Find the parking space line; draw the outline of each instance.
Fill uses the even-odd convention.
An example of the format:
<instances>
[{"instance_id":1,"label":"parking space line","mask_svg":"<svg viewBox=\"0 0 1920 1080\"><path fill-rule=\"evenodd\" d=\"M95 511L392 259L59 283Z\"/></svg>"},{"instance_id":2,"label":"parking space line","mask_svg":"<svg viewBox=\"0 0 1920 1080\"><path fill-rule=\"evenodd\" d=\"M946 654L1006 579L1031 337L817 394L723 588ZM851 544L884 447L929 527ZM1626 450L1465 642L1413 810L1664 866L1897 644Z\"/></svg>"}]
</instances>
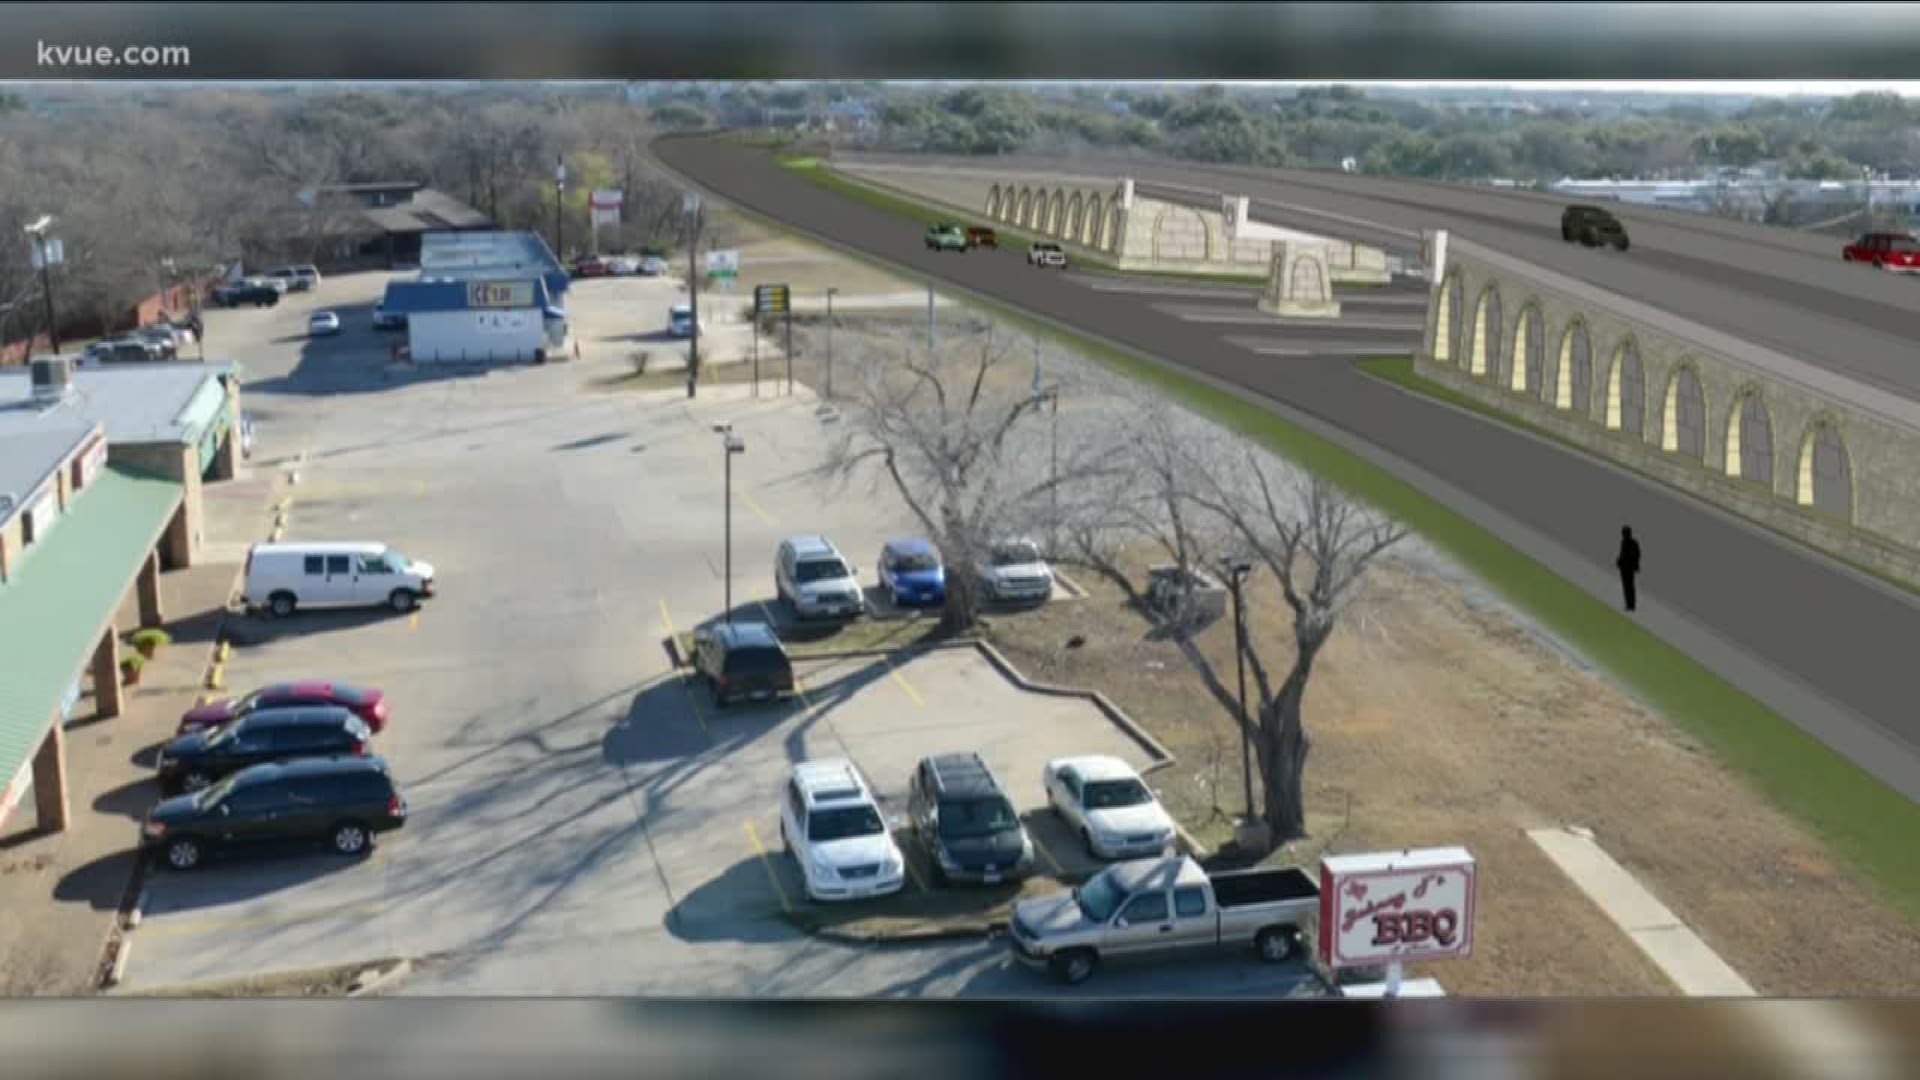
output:
<instances>
[{"instance_id":1,"label":"parking space line","mask_svg":"<svg viewBox=\"0 0 1920 1080\"><path fill-rule=\"evenodd\" d=\"M773 526L775 521L761 508L744 487L737 487L736 492L741 501L751 509L764 525Z\"/></svg>"},{"instance_id":2,"label":"parking space line","mask_svg":"<svg viewBox=\"0 0 1920 1080\"><path fill-rule=\"evenodd\" d=\"M691 681L682 673L677 678L686 693L691 708L704 735L711 741L712 733L704 718L704 712L698 704L697 698Z\"/></svg>"},{"instance_id":3,"label":"parking space line","mask_svg":"<svg viewBox=\"0 0 1920 1080\"><path fill-rule=\"evenodd\" d=\"M777 872L750 819L743 823L753 849L765 868L770 882L773 886L780 900L784 912L791 912L792 908L784 888L779 881Z\"/></svg>"},{"instance_id":4,"label":"parking space line","mask_svg":"<svg viewBox=\"0 0 1920 1080\"><path fill-rule=\"evenodd\" d=\"M917 706L924 708L925 702L900 670L890 659L883 657L883 661L888 668L891 676L896 683L904 690Z\"/></svg>"},{"instance_id":5,"label":"parking space line","mask_svg":"<svg viewBox=\"0 0 1920 1080\"><path fill-rule=\"evenodd\" d=\"M419 616L418 612L414 612L409 617L409 628L412 630L417 630L419 625Z\"/></svg>"}]
</instances>

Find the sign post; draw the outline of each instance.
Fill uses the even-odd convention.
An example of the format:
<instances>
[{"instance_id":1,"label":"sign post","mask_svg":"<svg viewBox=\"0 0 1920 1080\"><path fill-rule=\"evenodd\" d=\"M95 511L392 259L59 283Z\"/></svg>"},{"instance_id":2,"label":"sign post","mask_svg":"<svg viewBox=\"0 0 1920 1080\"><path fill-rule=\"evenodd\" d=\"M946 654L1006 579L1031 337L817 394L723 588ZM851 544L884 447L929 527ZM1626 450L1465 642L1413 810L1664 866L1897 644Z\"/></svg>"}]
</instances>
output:
<instances>
[{"instance_id":1,"label":"sign post","mask_svg":"<svg viewBox=\"0 0 1920 1080\"><path fill-rule=\"evenodd\" d=\"M1386 981L1376 989L1380 997L1397 998L1407 991L1403 970L1406 962L1465 957L1471 952L1477 873L1475 860L1464 848L1451 847L1356 855L1323 857L1321 867L1319 954L1324 965L1333 970L1386 964ZM1353 996L1369 996L1377 987L1350 987Z\"/></svg>"},{"instance_id":2,"label":"sign post","mask_svg":"<svg viewBox=\"0 0 1920 1080\"><path fill-rule=\"evenodd\" d=\"M787 325L788 371L788 392L791 393L791 316L790 289L786 284L758 286L755 290L754 310L753 318L755 339L754 362L754 377L755 393L757 397L759 384L758 351L758 337L760 320L767 315L785 315Z\"/></svg>"}]
</instances>

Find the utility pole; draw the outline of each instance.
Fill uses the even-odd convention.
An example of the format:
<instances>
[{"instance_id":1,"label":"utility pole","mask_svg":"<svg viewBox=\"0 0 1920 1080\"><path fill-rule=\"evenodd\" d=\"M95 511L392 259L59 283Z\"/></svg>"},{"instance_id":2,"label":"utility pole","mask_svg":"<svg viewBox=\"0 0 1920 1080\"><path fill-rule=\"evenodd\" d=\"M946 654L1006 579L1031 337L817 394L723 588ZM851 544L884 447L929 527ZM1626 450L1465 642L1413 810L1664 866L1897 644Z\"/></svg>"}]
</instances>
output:
<instances>
[{"instance_id":1,"label":"utility pole","mask_svg":"<svg viewBox=\"0 0 1920 1080\"><path fill-rule=\"evenodd\" d=\"M565 259L564 244L564 226L563 201L566 170L563 157L556 156L556 192L555 211L556 233L556 257Z\"/></svg>"},{"instance_id":2,"label":"utility pole","mask_svg":"<svg viewBox=\"0 0 1920 1080\"><path fill-rule=\"evenodd\" d=\"M49 215L44 215L25 229L31 240L34 260L40 269L47 329L52 353L56 355L61 351L49 268L56 262L63 261L63 248L60 241L47 235L47 230L55 219Z\"/></svg>"},{"instance_id":3,"label":"utility pole","mask_svg":"<svg viewBox=\"0 0 1920 1080\"><path fill-rule=\"evenodd\" d=\"M702 230L702 220L699 195L688 192L683 201L683 209L692 219L691 233L688 248L688 286L690 297L690 343L687 370L687 397L692 400L696 395L700 359L699 352L700 326L696 264L696 255Z\"/></svg>"}]
</instances>

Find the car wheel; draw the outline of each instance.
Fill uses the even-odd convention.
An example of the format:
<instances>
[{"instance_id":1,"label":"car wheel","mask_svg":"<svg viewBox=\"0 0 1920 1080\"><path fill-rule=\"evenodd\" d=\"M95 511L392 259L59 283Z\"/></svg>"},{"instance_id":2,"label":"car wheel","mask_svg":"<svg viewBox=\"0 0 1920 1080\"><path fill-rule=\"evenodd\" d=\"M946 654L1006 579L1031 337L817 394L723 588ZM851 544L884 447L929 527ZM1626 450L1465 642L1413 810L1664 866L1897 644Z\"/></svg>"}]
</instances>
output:
<instances>
[{"instance_id":1,"label":"car wheel","mask_svg":"<svg viewBox=\"0 0 1920 1080\"><path fill-rule=\"evenodd\" d=\"M269 600L270 609L276 617L283 618L291 616L296 609L297 601L293 594L285 592L279 592L272 595Z\"/></svg>"},{"instance_id":2,"label":"car wheel","mask_svg":"<svg viewBox=\"0 0 1920 1080\"><path fill-rule=\"evenodd\" d=\"M1085 982L1093 973L1097 965L1096 955L1090 951L1082 949L1074 949L1055 955L1050 962L1051 969L1059 980L1070 985L1077 985Z\"/></svg>"},{"instance_id":3,"label":"car wheel","mask_svg":"<svg viewBox=\"0 0 1920 1080\"><path fill-rule=\"evenodd\" d=\"M199 841L191 837L178 837L169 842L165 850L165 856L168 867L178 871L191 870L200 864L204 852Z\"/></svg>"},{"instance_id":4,"label":"car wheel","mask_svg":"<svg viewBox=\"0 0 1920 1080\"><path fill-rule=\"evenodd\" d=\"M357 822L350 821L337 824L332 831L330 838L331 846L336 853L346 856L356 856L366 851L371 839L370 834L364 825Z\"/></svg>"},{"instance_id":5,"label":"car wheel","mask_svg":"<svg viewBox=\"0 0 1920 1080\"><path fill-rule=\"evenodd\" d=\"M1276 927L1260 931L1255 940L1256 951L1262 960L1271 963L1283 962L1292 958L1298 950L1298 931L1294 929Z\"/></svg>"},{"instance_id":6,"label":"car wheel","mask_svg":"<svg viewBox=\"0 0 1920 1080\"><path fill-rule=\"evenodd\" d=\"M396 589L390 595L389 602L394 611L403 613L412 611L417 604L417 597L412 591L404 589Z\"/></svg>"},{"instance_id":7,"label":"car wheel","mask_svg":"<svg viewBox=\"0 0 1920 1080\"><path fill-rule=\"evenodd\" d=\"M1616 250L1624 252L1628 250L1630 245L1629 239L1623 236L1616 240L1615 245Z\"/></svg>"}]
</instances>

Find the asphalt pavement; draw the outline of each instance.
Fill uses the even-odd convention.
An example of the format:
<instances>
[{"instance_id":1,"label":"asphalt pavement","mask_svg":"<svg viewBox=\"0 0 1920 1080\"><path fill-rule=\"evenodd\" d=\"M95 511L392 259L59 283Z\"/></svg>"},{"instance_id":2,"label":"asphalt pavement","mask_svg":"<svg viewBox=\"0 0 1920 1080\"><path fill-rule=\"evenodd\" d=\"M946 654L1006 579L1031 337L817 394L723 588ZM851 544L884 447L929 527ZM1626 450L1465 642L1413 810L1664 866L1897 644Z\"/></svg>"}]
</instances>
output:
<instances>
[{"instance_id":1,"label":"asphalt pavement","mask_svg":"<svg viewBox=\"0 0 1920 1080\"><path fill-rule=\"evenodd\" d=\"M1618 602L1613 559L1620 526L1631 524L1645 550L1638 621L1910 797L1920 800L1920 714L1915 714L1906 643L1920 639L1920 604L1911 596L1685 494L1565 447L1367 377L1345 360L1306 343L1296 355L1259 350L1241 338L1256 337L1271 351L1327 331L1296 331L1277 320L1207 323L1164 309L1193 302L1180 285L1159 304L1137 292L1092 288L1082 276L1030 269L1016 250L937 253L925 249L917 224L808 182L751 147L706 137L667 137L653 144L662 163L720 197L840 248L877 259L958 292L984 297L1187 372L1329 437L1421 488L1596 596ZM1689 288L1737 298L1739 310L1765 310L1759 326L1815 317L1676 270L1620 261L1628 278L1645 273L1653 302L1689 309ZM1556 234L1514 253L1554 263L1612 256L1563 247ZM1135 163L1128 173L1197 186L1221 181L1215 173ZM1446 213L1400 207L1390 225L1448 225ZM1372 214L1391 204L1355 199L1353 213ZM1263 191L1243 177L1230 185L1258 198ZM1776 258L1803 261L1811 256L1783 250ZM1418 289L1401 283L1375 296ZM1486 243L1484 229L1461 231Z\"/></svg>"}]
</instances>

